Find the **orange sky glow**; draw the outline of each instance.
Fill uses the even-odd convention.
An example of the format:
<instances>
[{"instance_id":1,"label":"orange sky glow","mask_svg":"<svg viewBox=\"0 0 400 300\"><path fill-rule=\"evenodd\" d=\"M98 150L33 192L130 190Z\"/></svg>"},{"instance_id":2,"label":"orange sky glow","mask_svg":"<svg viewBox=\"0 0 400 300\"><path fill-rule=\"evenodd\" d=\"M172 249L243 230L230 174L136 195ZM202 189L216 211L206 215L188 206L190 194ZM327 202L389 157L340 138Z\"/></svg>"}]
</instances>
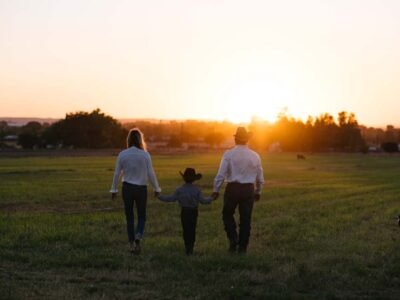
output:
<instances>
[{"instance_id":1,"label":"orange sky glow","mask_svg":"<svg viewBox=\"0 0 400 300\"><path fill-rule=\"evenodd\" d=\"M400 125L400 0L337 0L227 1L223 0L203 1L111 1L46 0L40 1L0 0L0 117L64 117L66 112L89 111L98 108L116 118L195 119L227 120L237 122L248 122L253 116L273 122L284 108L295 117L305 119L326 112L334 115L343 110L354 112L360 123L373 126Z\"/></svg>"}]
</instances>

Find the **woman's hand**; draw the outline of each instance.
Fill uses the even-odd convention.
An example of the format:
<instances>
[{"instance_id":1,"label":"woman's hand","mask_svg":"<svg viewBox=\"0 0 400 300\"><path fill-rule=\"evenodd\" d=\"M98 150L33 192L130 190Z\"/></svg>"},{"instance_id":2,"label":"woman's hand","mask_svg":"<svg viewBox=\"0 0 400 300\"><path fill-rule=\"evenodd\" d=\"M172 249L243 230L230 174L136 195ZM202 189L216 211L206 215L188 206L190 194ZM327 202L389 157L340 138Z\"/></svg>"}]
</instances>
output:
<instances>
[{"instance_id":1,"label":"woman's hand","mask_svg":"<svg viewBox=\"0 0 400 300\"><path fill-rule=\"evenodd\" d=\"M160 196L161 193L159 192L154 192L154 196L156 199L159 195Z\"/></svg>"}]
</instances>

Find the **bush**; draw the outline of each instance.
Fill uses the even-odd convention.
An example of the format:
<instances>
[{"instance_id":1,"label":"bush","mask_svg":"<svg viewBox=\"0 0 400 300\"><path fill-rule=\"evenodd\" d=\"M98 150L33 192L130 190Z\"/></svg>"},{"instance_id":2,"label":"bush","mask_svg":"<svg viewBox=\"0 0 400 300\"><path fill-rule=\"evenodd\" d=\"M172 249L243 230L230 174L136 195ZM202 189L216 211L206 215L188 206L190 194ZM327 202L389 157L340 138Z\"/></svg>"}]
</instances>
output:
<instances>
[{"instance_id":1,"label":"bush","mask_svg":"<svg viewBox=\"0 0 400 300\"><path fill-rule=\"evenodd\" d=\"M399 151L398 146L398 144L393 142L386 142L381 144L381 149L382 147L383 151L390 153L398 152Z\"/></svg>"}]
</instances>

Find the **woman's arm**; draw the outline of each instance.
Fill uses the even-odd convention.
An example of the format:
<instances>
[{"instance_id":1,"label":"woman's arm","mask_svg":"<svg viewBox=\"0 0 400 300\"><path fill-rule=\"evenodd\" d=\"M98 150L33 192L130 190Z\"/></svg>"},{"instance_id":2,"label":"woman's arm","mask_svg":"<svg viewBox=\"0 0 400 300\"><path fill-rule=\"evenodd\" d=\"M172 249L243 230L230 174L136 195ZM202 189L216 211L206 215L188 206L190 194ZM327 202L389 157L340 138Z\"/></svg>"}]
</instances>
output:
<instances>
[{"instance_id":1,"label":"woman's arm","mask_svg":"<svg viewBox=\"0 0 400 300\"><path fill-rule=\"evenodd\" d=\"M161 189L157 180L152 164L151 158L149 154L148 153L146 163L147 167L147 171L149 180L155 192L161 192Z\"/></svg>"},{"instance_id":2,"label":"woman's arm","mask_svg":"<svg viewBox=\"0 0 400 300\"><path fill-rule=\"evenodd\" d=\"M110 192L114 194L118 192L117 187L119 180L120 177L122 172L121 160L120 155L118 155L115 166L115 169L112 184L110 191Z\"/></svg>"}]
</instances>

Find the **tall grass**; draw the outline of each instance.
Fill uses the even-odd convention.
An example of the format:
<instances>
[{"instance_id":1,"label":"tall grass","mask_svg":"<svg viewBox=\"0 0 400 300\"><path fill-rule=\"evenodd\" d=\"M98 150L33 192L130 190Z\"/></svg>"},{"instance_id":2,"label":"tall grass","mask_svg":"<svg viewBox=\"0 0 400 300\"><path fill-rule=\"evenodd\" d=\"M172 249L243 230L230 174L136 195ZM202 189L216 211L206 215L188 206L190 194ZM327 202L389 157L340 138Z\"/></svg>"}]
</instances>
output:
<instances>
[{"instance_id":1,"label":"tall grass","mask_svg":"<svg viewBox=\"0 0 400 300\"><path fill-rule=\"evenodd\" d=\"M0 298L11 299L29 298L86 299L276 299L297 298L301 299L376 298L398 299L400 295L400 230L394 218L400 211L400 156L371 156L351 154L321 155L309 155L306 161L299 161L291 154L263 155L266 183L262 198L254 207L251 239L248 254L244 256L229 255L221 218L222 198L209 205L200 207L195 255L189 258L184 255L178 207L174 204L163 203L150 196L148 204L148 218L142 255L133 256L127 252L125 225L121 200L111 201L109 193L115 157L79 157L0 159ZM154 156L152 161L164 193L171 193L182 182L178 171L191 166L204 175L198 183L206 195L211 193L213 180L221 158L220 154L170 156Z\"/></svg>"}]
</instances>

